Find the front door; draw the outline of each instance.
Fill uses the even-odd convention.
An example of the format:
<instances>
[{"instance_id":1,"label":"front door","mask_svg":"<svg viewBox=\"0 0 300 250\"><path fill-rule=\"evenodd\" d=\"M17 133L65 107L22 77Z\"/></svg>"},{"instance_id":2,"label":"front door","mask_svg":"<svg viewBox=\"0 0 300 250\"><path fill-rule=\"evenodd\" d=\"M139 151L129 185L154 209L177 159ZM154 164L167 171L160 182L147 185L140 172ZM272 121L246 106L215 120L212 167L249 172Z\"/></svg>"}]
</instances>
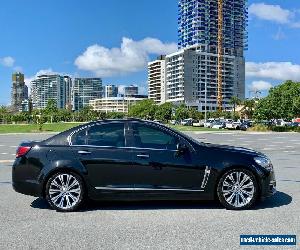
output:
<instances>
[{"instance_id":1,"label":"front door","mask_svg":"<svg viewBox=\"0 0 300 250\"><path fill-rule=\"evenodd\" d=\"M192 149L187 145L187 149L183 154L178 154L177 147L178 143L185 144L183 143L189 144L185 140L160 126L158 126L136 122L130 122L130 142L133 147L132 152L133 160L133 166L135 169L136 179L135 186L136 190L156 192L175 191L175 192L200 190L204 175L205 166L195 161L196 156Z\"/></svg>"}]
</instances>

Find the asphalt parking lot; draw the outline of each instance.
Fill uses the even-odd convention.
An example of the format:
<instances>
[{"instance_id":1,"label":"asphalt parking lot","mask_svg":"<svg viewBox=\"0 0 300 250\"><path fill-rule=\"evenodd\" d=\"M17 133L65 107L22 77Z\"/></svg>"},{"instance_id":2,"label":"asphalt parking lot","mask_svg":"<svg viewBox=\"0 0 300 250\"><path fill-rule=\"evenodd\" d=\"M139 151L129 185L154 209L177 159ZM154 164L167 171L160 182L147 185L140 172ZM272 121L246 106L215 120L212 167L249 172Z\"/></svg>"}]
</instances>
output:
<instances>
[{"instance_id":1,"label":"asphalt parking lot","mask_svg":"<svg viewBox=\"0 0 300 250\"><path fill-rule=\"evenodd\" d=\"M13 191L11 184L11 165L18 142L26 140L39 140L51 136L46 134L0 135L0 249L136 249L240 249L239 238L240 234L296 234L298 239L298 249L300 246L300 133L246 133L242 132L202 133L192 132L188 134L201 141L246 147L255 149L263 152L271 158L276 172L277 186L278 191L276 195L259 204L251 210L239 211L228 211L215 202L92 202L81 211L72 213L59 213L50 209L44 200L19 194ZM252 249L256 247L248 247Z\"/></svg>"}]
</instances>

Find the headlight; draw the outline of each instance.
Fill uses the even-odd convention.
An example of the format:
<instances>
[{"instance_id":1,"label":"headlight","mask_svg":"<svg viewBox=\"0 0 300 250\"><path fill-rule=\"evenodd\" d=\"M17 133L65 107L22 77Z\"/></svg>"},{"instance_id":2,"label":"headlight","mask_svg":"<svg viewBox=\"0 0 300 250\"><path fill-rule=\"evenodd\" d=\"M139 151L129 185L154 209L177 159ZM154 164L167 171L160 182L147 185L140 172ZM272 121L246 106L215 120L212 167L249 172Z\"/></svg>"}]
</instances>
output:
<instances>
[{"instance_id":1,"label":"headlight","mask_svg":"<svg viewBox=\"0 0 300 250\"><path fill-rule=\"evenodd\" d=\"M268 170L272 170L272 166L271 162L268 158L262 157L254 157L254 161L259 165L264 168Z\"/></svg>"}]
</instances>

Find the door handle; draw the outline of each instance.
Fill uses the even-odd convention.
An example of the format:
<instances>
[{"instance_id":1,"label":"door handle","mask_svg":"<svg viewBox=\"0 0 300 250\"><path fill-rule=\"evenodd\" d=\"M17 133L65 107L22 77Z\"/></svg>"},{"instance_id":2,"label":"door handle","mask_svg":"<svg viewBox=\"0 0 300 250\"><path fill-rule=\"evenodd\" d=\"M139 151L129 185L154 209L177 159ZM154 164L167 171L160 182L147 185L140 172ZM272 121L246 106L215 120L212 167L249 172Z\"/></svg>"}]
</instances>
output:
<instances>
[{"instance_id":1,"label":"door handle","mask_svg":"<svg viewBox=\"0 0 300 250\"><path fill-rule=\"evenodd\" d=\"M83 154L83 155L87 154L91 154L91 152L87 151L78 151L79 154Z\"/></svg>"},{"instance_id":2,"label":"door handle","mask_svg":"<svg viewBox=\"0 0 300 250\"><path fill-rule=\"evenodd\" d=\"M149 158L149 155L145 154L138 154L137 157L142 158Z\"/></svg>"}]
</instances>

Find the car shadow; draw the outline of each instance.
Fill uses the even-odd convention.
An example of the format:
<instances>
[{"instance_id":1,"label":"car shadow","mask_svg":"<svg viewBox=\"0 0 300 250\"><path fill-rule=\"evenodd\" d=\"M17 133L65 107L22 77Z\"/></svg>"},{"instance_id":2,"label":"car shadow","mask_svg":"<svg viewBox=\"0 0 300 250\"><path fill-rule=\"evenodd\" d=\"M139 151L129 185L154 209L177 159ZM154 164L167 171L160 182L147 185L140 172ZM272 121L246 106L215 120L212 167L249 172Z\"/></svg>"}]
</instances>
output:
<instances>
[{"instance_id":1,"label":"car shadow","mask_svg":"<svg viewBox=\"0 0 300 250\"><path fill-rule=\"evenodd\" d=\"M263 201L259 202L253 209L254 210L264 209L271 208L279 207L289 205L292 201L293 200L291 196L283 192L277 191L272 197L268 198Z\"/></svg>"},{"instance_id":2,"label":"car shadow","mask_svg":"<svg viewBox=\"0 0 300 250\"><path fill-rule=\"evenodd\" d=\"M77 212L83 212L101 210L152 210L175 209L225 209L219 202L215 201L89 201ZM256 210L272 208L284 206L290 204L292 201L292 197L284 192L277 192L275 195L265 200L260 202L249 210ZM46 200L41 198L36 198L31 204L31 208L44 209L51 209Z\"/></svg>"}]
</instances>

